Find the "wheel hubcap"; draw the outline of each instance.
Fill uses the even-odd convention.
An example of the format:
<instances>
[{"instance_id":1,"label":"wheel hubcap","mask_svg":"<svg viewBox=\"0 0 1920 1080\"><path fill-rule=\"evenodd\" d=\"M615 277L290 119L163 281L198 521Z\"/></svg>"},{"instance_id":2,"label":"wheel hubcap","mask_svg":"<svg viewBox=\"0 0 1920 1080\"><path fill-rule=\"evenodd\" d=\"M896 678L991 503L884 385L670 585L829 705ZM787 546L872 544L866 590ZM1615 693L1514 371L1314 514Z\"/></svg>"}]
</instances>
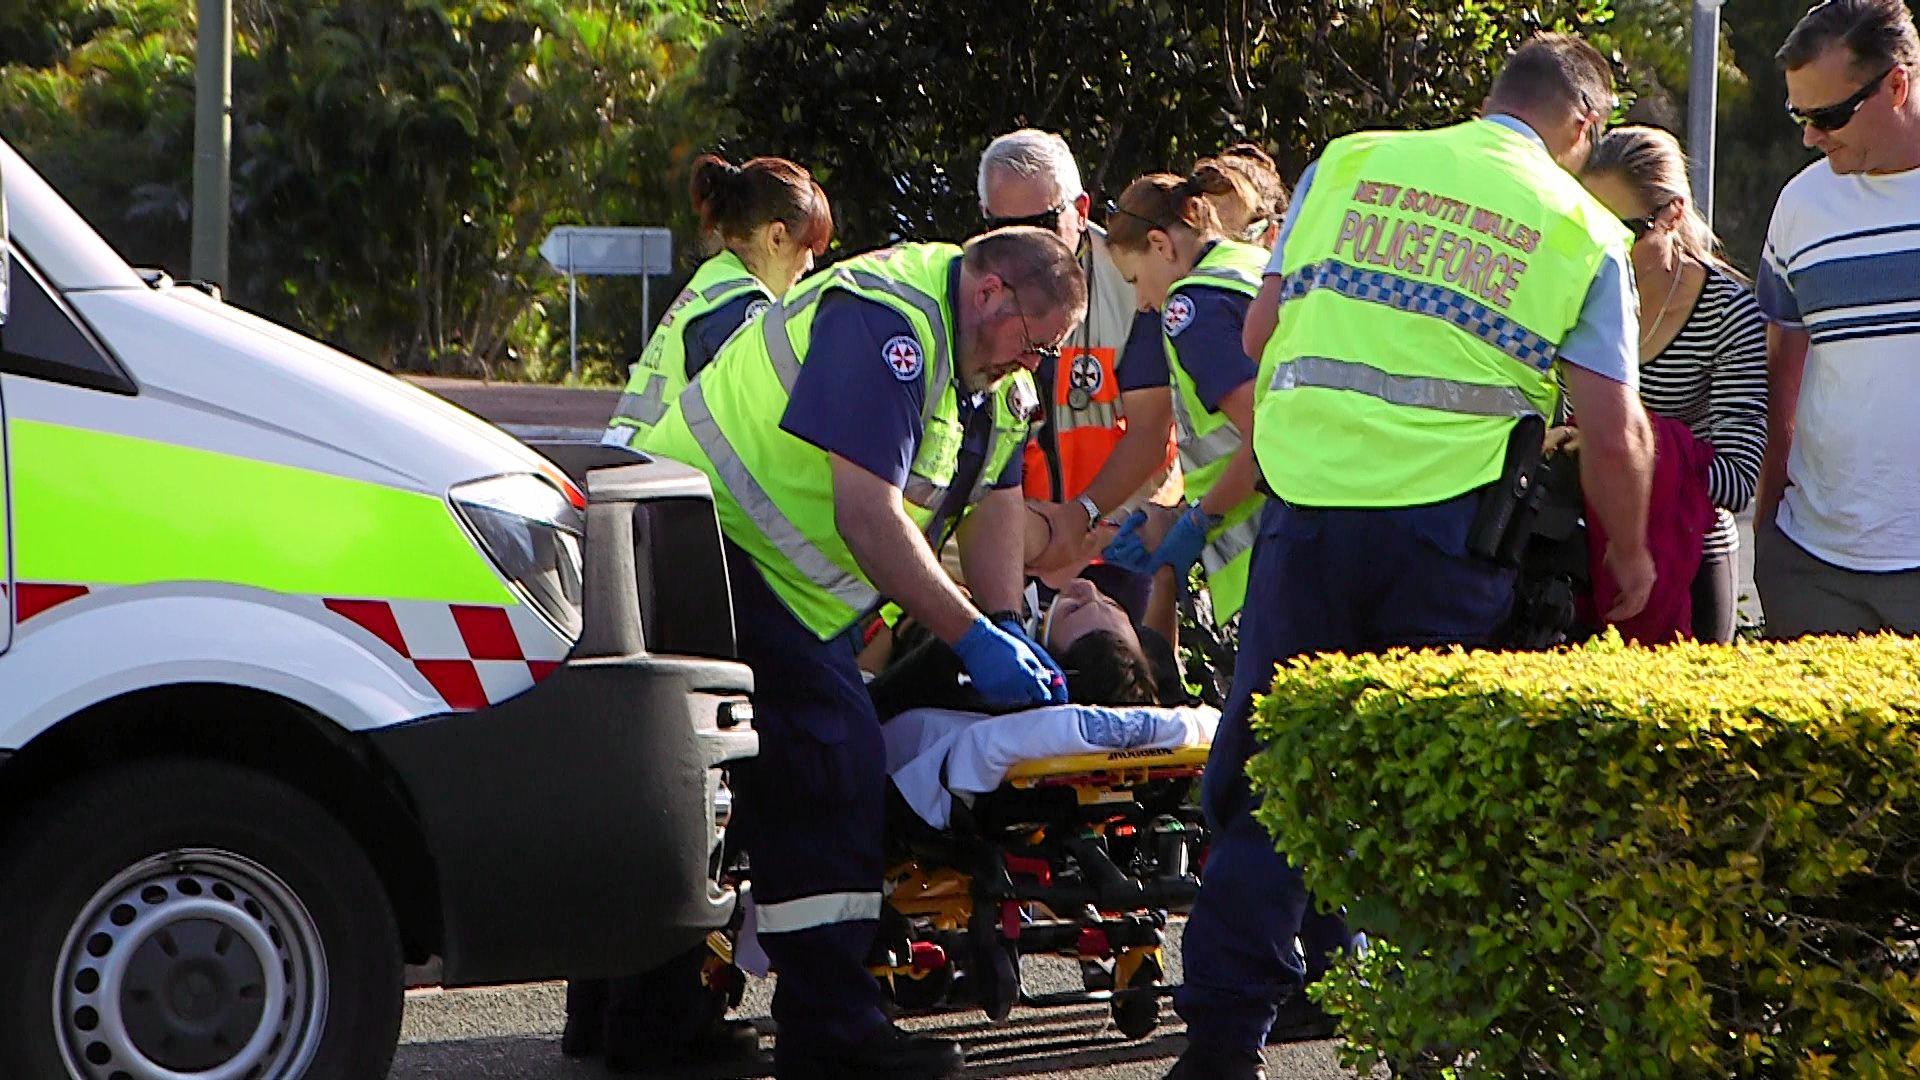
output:
<instances>
[{"instance_id":1,"label":"wheel hubcap","mask_svg":"<svg viewBox=\"0 0 1920 1080\"><path fill-rule=\"evenodd\" d=\"M71 927L54 991L61 1050L73 1076L94 1080L266 1080L302 1075L317 1049L328 1005L326 967L317 927L296 894L269 870L234 853L198 849L158 855L126 870L94 895Z\"/></svg>"}]
</instances>

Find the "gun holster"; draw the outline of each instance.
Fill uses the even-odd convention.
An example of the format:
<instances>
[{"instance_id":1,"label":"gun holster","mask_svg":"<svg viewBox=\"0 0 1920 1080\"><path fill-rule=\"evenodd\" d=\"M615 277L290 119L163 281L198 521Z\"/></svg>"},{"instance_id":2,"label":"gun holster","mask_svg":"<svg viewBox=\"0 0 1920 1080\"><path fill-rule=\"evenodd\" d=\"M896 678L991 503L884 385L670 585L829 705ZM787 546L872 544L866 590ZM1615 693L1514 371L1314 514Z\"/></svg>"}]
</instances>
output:
<instances>
[{"instance_id":1,"label":"gun holster","mask_svg":"<svg viewBox=\"0 0 1920 1080\"><path fill-rule=\"evenodd\" d=\"M1476 516L1466 541L1469 553L1503 567L1518 566L1544 495L1540 474L1542 468L1545 420L1537 415L1521 418L1511 430L1500 479L1482 489Z\"/></svg>"},{"instance_id":2,"label":"gun holster","mask_svg":"<svg viewBox=\"0 0 1920 1080\"><path fill-rule=\"evenodd\" d=\"M1591 591L1584 511L1577 461L1570 454L1557 454L1545 459L1538 468L1534 493L1537 503L1517 575L1515 609L1500 642L1505 648L1540 649L1589 637L1595 628L1582 625L1578 617L1578 599Z\"/></svg>"}]
</instances>

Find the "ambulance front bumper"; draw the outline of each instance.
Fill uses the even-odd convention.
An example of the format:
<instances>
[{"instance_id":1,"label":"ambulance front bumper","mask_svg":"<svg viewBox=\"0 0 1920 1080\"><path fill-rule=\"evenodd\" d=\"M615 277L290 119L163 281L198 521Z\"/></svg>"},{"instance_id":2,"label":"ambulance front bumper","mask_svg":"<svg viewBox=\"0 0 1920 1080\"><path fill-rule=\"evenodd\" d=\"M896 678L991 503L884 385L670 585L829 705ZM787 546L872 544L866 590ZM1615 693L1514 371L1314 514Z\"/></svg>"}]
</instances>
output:
<instances>
[{"instance_id":1,"label":"ambulance front bumper","mask_svg":"<svg viewBox=\"0 0 1920 1080\"><path fill-rule=\"evenodd\" d=\"M679 466L660 463L596 472L591 488L584 573L584 633L570 660L524 695L482 710L423 720L368 735L411 797L434 865L440 898L443 982L449 986L638 973L685 950L728 922L737 903L733 890L716 881L723 767L758 753L750 712L751 672L732 655L732 623L717 529L705 477Z\"/></svg>"},{"instance_id":2,"label":"ambulance front bumper","mask_svg":"<svg viewBox=\"0 0 1920 1080\"><path fill-rule=\"evenodd\" d=\"M737 897L711 877L721 766L754 755L758 738L743 720L750 677L743 666L719 661L650 657L571 662L523 696L485 710L422 721L369 736L398 773L414 803L433 859L441 898L443 981L448 986L635 973L677 954L728 922Z\"/></svg>"}]
</instances>

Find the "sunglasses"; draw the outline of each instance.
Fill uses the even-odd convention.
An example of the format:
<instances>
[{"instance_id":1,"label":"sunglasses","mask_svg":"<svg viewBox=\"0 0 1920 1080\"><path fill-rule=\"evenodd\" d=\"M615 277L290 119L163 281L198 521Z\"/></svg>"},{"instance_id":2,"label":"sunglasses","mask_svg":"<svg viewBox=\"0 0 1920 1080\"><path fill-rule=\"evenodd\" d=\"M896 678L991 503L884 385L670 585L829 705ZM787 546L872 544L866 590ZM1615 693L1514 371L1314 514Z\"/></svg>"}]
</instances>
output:
<instances>
[{"instance_id":1,"label":"sunglasses","mask_svg":"<svg viewBox=\"0 0 1920 1080\"><path fill-rule=\"evenodd\" d=\"M1016 217L986 216L984 220L985 228L989 231L1007 227L1020 226L1031 226L1051 231L1056 228L1061 214L1067 209L1067 203L1063 202L1035 214Z\"/></svg>"},{"instance_id":2,"label":"sunglasses","mask_svg":"<svg viewBox=\"0 0 1920 1080\"><path fill-rule=\"evenodd\" d=\"M1105 204L1110 222L1114 215L1124 215L1133 218L1146 224L1151 228L1164 232L1170 232L1170 227L1146 216L1127 209L1121 206L1115 201L1110 200Z\"/></svg>"},{"instance_id":3,"label":"sunglasses","mask_svg":"<svg viewBox=\"0 0 1920 1080\"><path fill-rule=\"evenodd\" d=\"M1656 223L1660 213L1657 211L1640 218L1623 218L1619 220L1629 229L1636 241L1645 237L1652 229Z\"/></svg>"},{"instance_id":4,"label":"sunglasses","mask_svg":"<svg viewBox=\"0 0 1920 1080\"><path fill-rule=\"evenodd\" d=\"M1797 124L1825 132L1835 131L1847 125L1861 106L1875 94L1898 64L1889 67L1871 80L1849 98L1832 105L1802 111L1788 103L1787 112L1791 119Z\"/></svg>"}]
</instances>

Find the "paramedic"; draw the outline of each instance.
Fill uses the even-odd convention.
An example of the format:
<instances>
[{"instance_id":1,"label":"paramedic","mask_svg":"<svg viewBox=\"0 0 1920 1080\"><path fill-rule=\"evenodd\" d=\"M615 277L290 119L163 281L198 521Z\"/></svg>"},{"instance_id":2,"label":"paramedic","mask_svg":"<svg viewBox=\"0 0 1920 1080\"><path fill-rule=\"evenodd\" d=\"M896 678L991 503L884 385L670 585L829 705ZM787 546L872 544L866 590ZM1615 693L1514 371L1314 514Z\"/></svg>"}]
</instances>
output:
<instances>
[{"instance_id":1,"label":"paramedic","mask_svg":"<svg viewBox=\"0 0 1920 1080\"><path fill-rule=\"evenodd\" d=\"M910 244L852 258L807 279L733 340L684 392L641 446L647 453L700 468L711 480L726 547L741 658L754 670L760 754L740 773L738 826L752 864L759 938L780 974L774 1002L777 1077L945 1077L962 1066L955 1043L909 1036L886 1020L880 988L865 968L881 905L885 764L878 720L856 666L853 627L887 598L958 652L976 689L1000 709L1065 701L1064 676L1048 654L1010 622L999 626L980 613L1014 609L1022 587L1020 456L1037 399L1029 372L1051 358L1086 310L1086 285L1073 253L1050 231L1018 226L984 234L965 245ZM962 565L978 608L945 575L933 553L955 519Z\"/></svg>"},{"instance_id":2,"label":"paramedic","mask_svg":"<svg viewBox=\"0 0 1920 1080\"><path fill-rule=\"evenodd\" d=\"M601 441L609 445L636 448L686 385L741 325L764 311L773 300L786 293L826 250L834 231L828 198L806 169L780 157L756 157L737 167L717 155L705 154L693 163L690 185L692 203L700 219L702 235L719 241L720 251L700 265L686 287L666 309L638 361Z\"/></svg>"},{"instance_id":3,"label":"paramedic","mask_svg":"<svg viewBox=\"0 0 1920 1080\"><path fill-rule=\"evenodd\" d=\"M1170 404L1166 421L1177 430L1181 469L1189 505L1150 553L1139 535L1148 513L1137 510L1104 553L1108 561L1148 575L1166 565L1182 587L1193 564L1203 563L1215 624L1225 626L1241 609L1259 509L1265 500L1257 491L1250 433L1257 365L1243 350L1241 335L1245 312L1258 287L1268 251L1224 236L1211 198L1252 188L1239 174L1211 159L1203 159L1186 178L1162 172L1139 177L1124 190L1110 219L1110 243L1115 261L1144 304L1160 308L1163 346L1156 372L1160 398Z\"/></svg>"}]
</instances>

